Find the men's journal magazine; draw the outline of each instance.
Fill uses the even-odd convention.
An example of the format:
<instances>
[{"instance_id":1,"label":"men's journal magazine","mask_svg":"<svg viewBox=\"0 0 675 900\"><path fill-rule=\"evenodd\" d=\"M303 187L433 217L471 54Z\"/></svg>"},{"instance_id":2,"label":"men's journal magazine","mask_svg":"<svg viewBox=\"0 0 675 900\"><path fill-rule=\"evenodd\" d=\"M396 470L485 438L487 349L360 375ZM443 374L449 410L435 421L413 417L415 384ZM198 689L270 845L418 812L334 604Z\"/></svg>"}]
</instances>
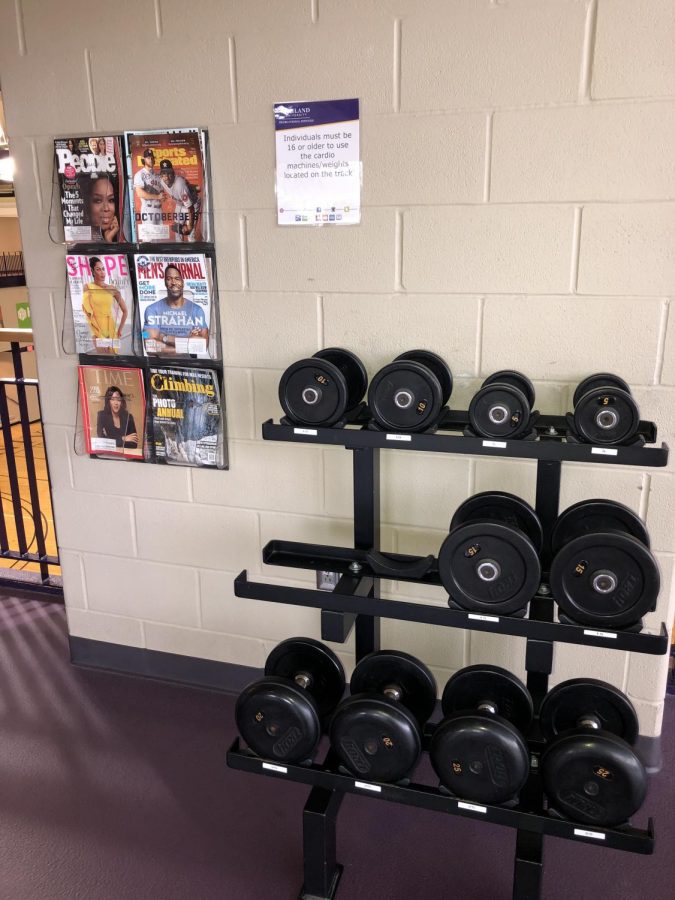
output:
<instances>
[{"instance_id":1,"label":"men's journal magazine","mask_svg":"<svg viewBox=\"0 0 675 900\"><path fill-rule=\"evenodd\" d=\"M151 420L150 437L157 460L173 464L201 466L217 466L221 460L222 447L221 408L217 377L216 373L206 369L174 368L158 368L150 367Z\"/></svg>"},{"instance_id":2,"label":"men's journal magazine","mask_svg":"<svg viewBox=\"0 0 675 900\"><path fill-rule=\"evenodd\" d=\"M197 128L125 133L128 158L129 191L134 240L141 242L165 242L190 243L209 240L208 191L205 160L206 133Z\"/></svg>"},{"instance_id":3,"label":"men's journal magazine","mask_svg":"<svg viewBox=\"0 0 675 900\"><path fill-rule=\"evenodd\" d=\"M97 255L66 255L66 266L73 316L76 352L87 354L132 354L132 345L134 314L133 309L134 303L128 258L124 255L101 254Z\"/></svg>"},{"instance_id":4,"label":"men's journal magazine","mask_svg":"<svg viewBox=\"0 0 675 900\"><path fill-rule=\"evenodd\" d=\"M65 238L66 242L92 242L113 243L125 240L123 225L124 207L124 168L122 159L121 136L93 136L55 139L54 144Z\"/></svg>"},{"instance_id":5,"label":"men's journal magazine","mask_svg":"<svg viewBox=\"0 0 675 900\"><path fill-rule=\"evenodd\" d=\"M134 256L142 342L145 355L172 358L186 357L211 358L210 347L216 346L210 333L211 321L212 282L210 260L202 254L187 255L139 254Z\"/></svg>"},{"instance_id":6,"label":"men's journal magazine","mask_svg":"<svg viewBox=\"0 0 675 900\"><path fill-rule=\"evenodd\" d=\"M145 394L143 384L143 374L140 369L108 366L79 366L80 399L83 422L86 452L91 454L116 456L143 460L143 452L145 428Z\"/></svg>"}]
</instances>

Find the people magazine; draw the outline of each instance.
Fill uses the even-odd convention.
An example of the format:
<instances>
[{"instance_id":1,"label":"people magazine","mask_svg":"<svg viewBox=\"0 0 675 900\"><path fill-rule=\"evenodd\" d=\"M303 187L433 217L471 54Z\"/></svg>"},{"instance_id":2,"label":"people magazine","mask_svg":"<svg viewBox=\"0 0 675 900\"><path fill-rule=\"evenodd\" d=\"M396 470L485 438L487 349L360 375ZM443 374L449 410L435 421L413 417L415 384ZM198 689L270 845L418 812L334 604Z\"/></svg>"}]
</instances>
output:
<instances>
[{"instance_id":1,"label":"people magazine","mask_svg":"<svg viewBox=\"0 0 675 900\"><path fill-rule=\"evenodd\" d=\"M115 243L126 240L124 232L124 199L125 183L121 135L60 138L54 140L55 160L59 189L65 239L67 243L90 242Z\"/></svg>"}]
</instances>

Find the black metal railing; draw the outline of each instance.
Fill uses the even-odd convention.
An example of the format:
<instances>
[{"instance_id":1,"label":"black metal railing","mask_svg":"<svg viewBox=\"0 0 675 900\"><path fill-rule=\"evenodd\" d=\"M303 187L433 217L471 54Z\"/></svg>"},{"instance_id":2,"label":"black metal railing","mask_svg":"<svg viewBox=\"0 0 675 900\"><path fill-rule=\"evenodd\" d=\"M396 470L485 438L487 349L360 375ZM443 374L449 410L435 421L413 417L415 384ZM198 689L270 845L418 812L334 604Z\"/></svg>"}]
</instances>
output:
<instances>
[{"instance_id":1,"label":"black metal railing","mask_svg":"<svg viewBox=\"0 0 675 900\"><path fill-rule=\"evenodd\" d=\"M0 567L0 588L15 587L62 597L63 593L60 579L54 571L59 565L58 551L48 554L47 539L55 549L54 529L51 512L51 493L46 458L44 462L43 500L41 501L33 442L34 434L31 426L38 428L38 436L44 446L40 413L38 379L24 377L23 355L32 349L33 330L0 328L0 347L10 347L0 353L1 357L10 356L12 374L0 378L0 559L13 562L7 567Z\"/></svg>"},{"instance_id":2,"label":"black metal railing","mask_svg":"<svg viewBox=\"0 0 675 900\"><path fill-rule=\"evenodd\" d=\"M0 253L0 287L7 287L24 286L26 283L22 250L13 252Z\"/></svg>"}]
</instances>

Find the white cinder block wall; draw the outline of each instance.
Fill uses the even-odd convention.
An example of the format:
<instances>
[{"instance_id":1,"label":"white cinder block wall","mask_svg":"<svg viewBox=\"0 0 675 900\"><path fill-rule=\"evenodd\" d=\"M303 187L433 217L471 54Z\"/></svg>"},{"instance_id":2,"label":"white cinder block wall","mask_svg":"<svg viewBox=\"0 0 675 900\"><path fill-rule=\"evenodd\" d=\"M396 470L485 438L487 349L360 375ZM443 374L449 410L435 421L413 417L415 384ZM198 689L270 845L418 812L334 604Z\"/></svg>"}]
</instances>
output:
<instances>
[{"instance_id":1,"label":"white cinder block wall","mask_svg":"<svg viewBox=\"0 0 675 900\"><path fill-rule=\"evenodd\" d=\"M319 635L318 612L234 599L231 582L240 569L281 584L308 583L309 573L261 568L260 547L272 537L351 544L351 456L346 450L261 442L260 421L279 414L275 391L283 368L323 346L344 345L361 354L371 374L405 348L426 347L445 355L458 381L452 403L461 408L485 376L498 368L519 368L535 380L539 408L552 414L567 411L575 384L592 371L616 371L633 385L644 416L658 421L660 437L675 445L675 317L668 305L675 288L673 148L675 5L667 0L222 0L133 2L1 0L0 77L17 174L17 187L70 627L73 635L259 667L275 641L296 633ZM77 363L60 348L64 300L64 250L48 238L53 136L196 124L210 128L231 463L230 472L206 472L95 461L73 455ZM279 228L275 224L273 101L357 97L361 98L364 219L359 227ZM391 452L382 454L384 549L424 553L437 551L455 506L475 490L507 489L534 500L535 465L527 463ZM562 505L593 496L619 499L646 517L663 570L664 588L650 627L672 620L674 470L565 465ZM608 678L627 691L638 707L643 734L659 734L667 659L561 646L556 648L554 680L581 675ZM433 666L440 681L462 665L491 660L523 673L523 640L387 621L382 643L417 653ZM443 603L441 591L388 584L390 595ZM353 641L337 650L352 665Z\"/></svg>"}]
</instances>

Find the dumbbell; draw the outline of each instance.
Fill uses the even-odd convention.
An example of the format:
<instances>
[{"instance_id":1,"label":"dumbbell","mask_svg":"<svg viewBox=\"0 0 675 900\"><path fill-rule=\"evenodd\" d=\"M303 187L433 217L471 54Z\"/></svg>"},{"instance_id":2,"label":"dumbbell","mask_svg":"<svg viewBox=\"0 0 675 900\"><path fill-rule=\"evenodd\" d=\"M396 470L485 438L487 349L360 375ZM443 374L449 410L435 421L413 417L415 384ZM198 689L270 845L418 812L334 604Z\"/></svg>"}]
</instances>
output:
<instances>
[{"instance_id":1,"label":"dumbbell","mask_svg":"<svg viewBox=\"0 0 675 900\"><path fill-rule=\"evenodd\" d=\"M383 430L398 432L421 432L437 426L443 409L452 393L453 381L452 374L446 362L439 356L431 351L418 349L405 352L379 371L371 380L368 392L368 405L374 422Z\"/></svg>"},{"instance_id":2,"label":"dumbbell","mask_svg":"<svg viewBox=\"0 0 675 900\"><path fill-rule=\"evenodd\" d=\"M258 756L283 760L287 762L303 762L311 758L317 747L328 718L342 697L345 685L344 670L338 658L328 647L313 639L300 637L286 640L273 649L266 661L263 678L247 686L237 699L235 714L237 726L246 743Z\"/></svg>"},{"instance_id":3,"label":"dumbbell","mask_svg":"<svg viewBox=\"0 0 675 900\"><path fill-rule=\"evenodd\" d=\"M515 799L527 780L530 769L530 755L523 735L533 719L533 703L527 687L514 675L501 667L489 665L472 665L457 672L447 682L442 699L444 719L434 731L430 747L431 762L442 784L455 796L484 803L499 804Z\"/></svg>"},{"instance_id":4,"label":"dumbbell","mask_svg":"<svg viewBox=\"0 0 675 900\"><path fill-rule=\"evenodd\" d=\"M627 444L637 433L639 426L639 409L631 394L629 385L620 377L609 373L599 373L585 378L576 388L573 397L574 412L573 416L574 428L579 438L586 442L597 445Z\"/></svg>"},{"instance_id":5,"label":"dumbbell","mask_svg":"<svg viewBox=\"0 0 675 900\"><path fill-rule=\"evenodd\" d=\"M450 524L450 533L441 546L438 556L438 569L441 582L452 600L463 609L507 615L523 611L536 592L541 579L541 566L539 558L543 540L542 526L536 513L525 501L511 494L500 492L482 492L468 499L456 511Z\"/></svg>"},{"instance_id":6,"label":"dumbbell","mask_svg":"<svg viewBox=\"0 0 675 900\"><path fill-rule=\"evenodd\" d=\"M647 777L645 769L631 747L638 735L638 719L634 708L626 696L610 684L592 679L571 679L553 688L543 700L540 711L540 724L543 735L548 744L541 759L544 789L554 810L576 821L606 827L624 824L641 805L646 795Z\"/></svg>"},{"instance_id":7,"label":"dumbbell","mask_svg":"<svg viewBox=\"0 0 675 900\"><path fill-rule=\"evenodd\" d=\"M279 401L286 415L294 424L329 426L336 424L357 406L363 398L367 384L366 370L361 360L348 350L341 348L327 348L316 353L311 358L299 360L286 369L281 378L279 386Z\"/></svg>"},{"instance_id":8,"label":"dumbbell","mask_svg":"<svg viewBox=\"0 0 675 900\"><path fill-rule=\"evenodd\" d=\"M470 402L468 413L470 427L477 435L487 438L501 438L514 439L519 438L529 431L531 414L535 399L534 385L524 374L510 370L503 370L489 375Z\"/></svg>"},{"instance_id":9,"label":"dumbbell","mask_svg":"<svg viewBox=\"0 0 675 900\"><path fill-rule=\"evenodd\" d=\"M340 704L330 722L329 732L331 745L348 771L369 780L384 782L399 782L407 777L417 762L422 750L422 728L432 713L436 702L436 683L432 674L424 664L408 653L393 651L376 651L364 657L355 667L351 680L351 695Z\"/></svg>"},{"instance_id":10,"label":"dumbbell","mask_svg":"<svg viewBox=\"0 0 675 900\"><path fill-rule=\"evenodd\" d=\"M552 594L563 614L576 623L587 625L602 625L613 629L630 627L639 623L643 615L655 608L660 586L659 566L649 547L649 537L643 522L630 508L611 500L593 499L576 503L564 511L555 522L551 535L552 562L550 570L550 586Z\"/></svg>"}]
</instances>

